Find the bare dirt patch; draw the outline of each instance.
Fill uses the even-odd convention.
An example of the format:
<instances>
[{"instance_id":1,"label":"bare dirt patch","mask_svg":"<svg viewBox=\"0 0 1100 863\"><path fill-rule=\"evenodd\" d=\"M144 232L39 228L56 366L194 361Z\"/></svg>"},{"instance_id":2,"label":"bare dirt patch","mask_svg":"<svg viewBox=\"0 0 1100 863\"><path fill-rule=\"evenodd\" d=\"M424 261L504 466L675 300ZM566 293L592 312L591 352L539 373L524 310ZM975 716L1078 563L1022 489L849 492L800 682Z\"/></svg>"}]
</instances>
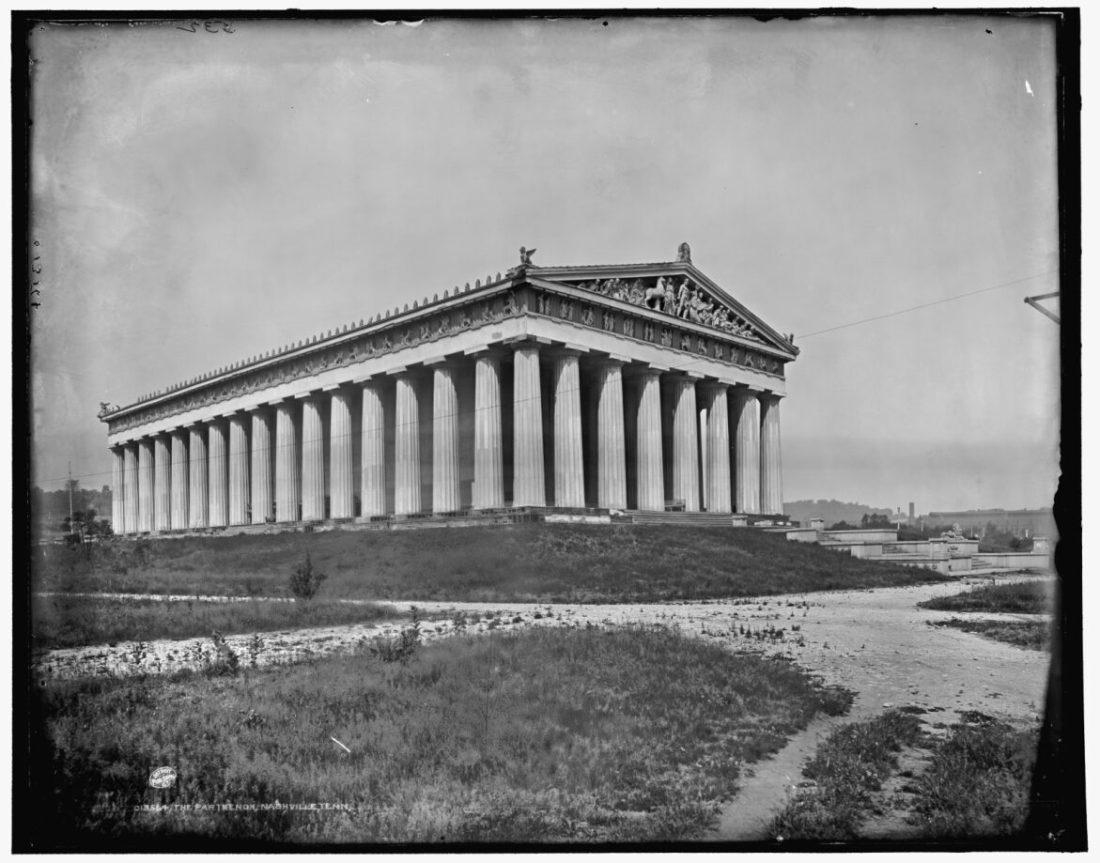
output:
<instances>
[{"instance_id":1,"label":"bare dirt patch","mask_svg":"<svg viewBox=\"0 0 1100 863\"><path fill-rule=\"evenodd\" d=\"M1016 723L1035 724L1042 710L1049 656L954 629L928 626L928 622L949 619L952 613L916 607L920 601L957 592L981 581L975 579L949 583L826 593L806 593L732 600L600 605L443 602L391 603L401 611L415 605L430 614L448 612L446 619L423 626L426 641L457 630L472 633L529 626L586 627L636 622L663 624L734 649L786 656L831 683L845 686L859 693L845 722L869 718L890 706L914 705L926 709L933 728L959 722L961 712L973 710ZM760 764L722 815L719 828L709 838L725 840L758 840L769 818L781 809L791 788L801 780L801 767L834 723L811 724L771 760ZM346 652L377 635L396 635L401 625L384 624L262 634L263 646L257 655L257 664L286 663L321 654ZM133 645L120 644L112 648L55 651L41 657L36 668L42 675L67 676L126 673L132 668ZM186 667L187 642L152 642L137 668L146 674ZM226 639L235 650L248 651L248 636Z\"/></svg>"}]
</instances>

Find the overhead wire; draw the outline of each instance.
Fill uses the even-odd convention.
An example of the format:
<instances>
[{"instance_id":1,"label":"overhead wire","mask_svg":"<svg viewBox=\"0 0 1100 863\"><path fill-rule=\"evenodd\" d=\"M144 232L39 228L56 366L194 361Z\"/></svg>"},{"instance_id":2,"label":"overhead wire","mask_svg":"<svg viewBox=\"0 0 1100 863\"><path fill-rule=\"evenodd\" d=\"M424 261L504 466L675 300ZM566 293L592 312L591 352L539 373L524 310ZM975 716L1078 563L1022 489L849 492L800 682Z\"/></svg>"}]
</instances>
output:
<instances>
[{"instance_id":1,"label":"overhead wire","mask_svg":"<svg viewBox=\"0 0 1100 863\"><path fill-rule=\"evenodd\" d=\"M1058 273L1057 269L1049 271L997 284L992 286L947 297L899 310L858 320L851 322L804 334L798 336L799 340L875 321L882 320L910 313L915 311L972 296L1000 289Z\"/></svg>"}]
</instances>

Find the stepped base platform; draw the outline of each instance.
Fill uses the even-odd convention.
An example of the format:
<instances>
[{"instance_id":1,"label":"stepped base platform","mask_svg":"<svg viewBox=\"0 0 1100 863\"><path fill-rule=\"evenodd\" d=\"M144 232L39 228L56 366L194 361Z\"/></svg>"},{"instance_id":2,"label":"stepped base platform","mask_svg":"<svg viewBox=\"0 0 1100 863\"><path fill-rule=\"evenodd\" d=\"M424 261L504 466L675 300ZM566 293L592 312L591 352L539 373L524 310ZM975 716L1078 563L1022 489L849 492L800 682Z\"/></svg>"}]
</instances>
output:
<instances>
[{"instance_id":1,"label":"stepped base platform","mask_svg":"<svg viewBox=\"0 0 1100 863\"><path fill-rule=\"evenodd\" d=\"M423 513L331 519L306 522L269 522L262 524L234 525L194 529L155 532L121 536L122 539L158 538L178 538L200 536L265 535L286 532L311 532L375 530L403 530L474 527L531 523L603 524L656 524L692 527L758 527L771 530L785 516L699 512L688 512L678 508L660 511L567 507L506 506L501 508L457 511L448 513Z\"/></svg>"}]
</instances>

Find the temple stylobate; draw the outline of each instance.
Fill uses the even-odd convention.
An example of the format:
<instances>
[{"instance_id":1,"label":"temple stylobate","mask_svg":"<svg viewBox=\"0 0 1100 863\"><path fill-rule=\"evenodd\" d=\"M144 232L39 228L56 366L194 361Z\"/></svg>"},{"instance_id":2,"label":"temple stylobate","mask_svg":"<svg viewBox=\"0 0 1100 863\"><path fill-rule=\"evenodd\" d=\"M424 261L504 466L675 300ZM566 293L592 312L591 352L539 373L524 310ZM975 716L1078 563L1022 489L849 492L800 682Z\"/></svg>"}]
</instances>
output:
<instances>
[{"instance_id":1,"label":"temple stylobate","mask_svg":"<svg viewBox=\"0 0 1100 863\"><path fill-rule=\"evenodd\" d=\"M264 354L121 406L102 406L114 461L112 518L116 533L131 534L302 522L364 522L522 508L588 509L776 516L782 512L779 404L785 393L785 365L799 354L789 338L776 332L696 268L685 243L674 262L592 266L536 266L521 248L521 264L500 275Z\"/></svg>"}]
</instances>

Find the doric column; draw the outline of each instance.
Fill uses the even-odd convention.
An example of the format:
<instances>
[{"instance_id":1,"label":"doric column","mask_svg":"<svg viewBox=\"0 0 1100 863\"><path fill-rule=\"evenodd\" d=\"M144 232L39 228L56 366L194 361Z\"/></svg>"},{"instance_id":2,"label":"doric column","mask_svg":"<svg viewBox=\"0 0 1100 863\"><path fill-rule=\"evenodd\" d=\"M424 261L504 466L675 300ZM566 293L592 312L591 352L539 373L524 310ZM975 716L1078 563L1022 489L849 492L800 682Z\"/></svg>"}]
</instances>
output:
<instances>
[{"instance_id":1,"label":"doric column","mask_svg":"<svg viewBox=\"0 0 1100 863\"><path fill-rule=\"evenodd\" d=\"M537 345L522 343L515 348L514 363L513 414L514 419L513 474L513 506L545 506L545 486L541 390L539 372L539 349Z\"/></svg>"},{"instance_id":2,"label":"doric column","mask_svg":"<svg viewBox=\"0 0 1100 863\"><path fill-rule=\"evenodd\" d=\"M153 447L153 442L147 438L138 442L138 499L139 503L138 522L138 531L143 532L149 532L153 530L155 513Z\"/></svg>"},{"instance_id":3,"label":"doric column","mask_svg":"<svg viewBox=\"0 0 1100 863\"><path fill-rule=\"evenodd\" d=\"M219 527L228 525L228 460L226 426L223 420L217 420L210 423L208 427L209 509L208 526Z\"/></svg>"},{"instance_id":4,"label":"doric column","mask_svg":"<svg viewBox=\"0 0 1100 863\"><path fill-rule=\"evenodd\" d=\"M293 522L299 520L300 484L297 433L294 416L294 404L286 402L279 402L276 407L276 438L275 481L276 493L275 500L276 522Z\"/></svg>"},{"instance_id":5,"label":"doric column","mask_svg":"<svg viewBox=\"0 0 1100 863\"><path fill-rule=\"evenodd\" d=\"M139 493L138 470L138 452L136 444L129 444L124 449L124 482L125 528L127 534L136 534L139 529Z\"/></svg>"},{"instance_id":6,"label":"doric column","mask_svg":"<svg viewBox=\"0 0 1100 863\"><path fill-rule=\"evenodd\" d=\"M126 534L125 515L125 450L119 446L111 449L112 455L112 507L111 524L113 532L117 534Z\"/></svg>"},{"instance_id":7,"label":"doric column","mask_svg":"<svg viewBox=\"0 0 1100 863\"><path fill-rule=\"evenodd\" d=\"M206 434L203 425L189 429L189 528L204 528L208 526L208 467Z\"/></svg>"},{"instance_id":8,"label":"doric column","mask_svg":"<svg viewBox=\"0 0 1100 863\"><path fill-rule=\"evenodd\" d=\"M454 366L439 364L433 369L433 491L432 508L434 512L451 512L460 509L459 456L459 406Z\"/></svg>"},{"instance_id":9,"label":"doric column","mask_svg":"<svg viewBox=\"0 0 1100 863\"><path fill-rule=\"evenodd\" d=\"M731 403L735 429L735 463L736 511L740 513L760 513L760 435L759 403L754 393L743 387L737 387Z\"/></svg>"},{"instance_id":10,"label":"doric column","mask_svg":"<svg viewBox=\"0 0 1100 863\"><path fill-rule=\"evenodd\" d=\"M777 515L783 513L782 486L782 472L779 411L780 398L771 394L760 396L761 412L761 432L760 445L761 457L760 480L760 505L762 514Z\"/></svg>"},{"instance_id":11,"label":"doric column","mask_svg":"<svg viewBox=\"0 0 1100 863\"><path fill-rule=\"evenodd\" d=\"M189 525L189 491L190 481L186 431L178 429L171 432L171 462L172 466L171 491L172 496L170 521L172 530L185 530Z\"/></svg>"},{"instance_id":12,"label":"doric column","mask_svg":"<svg viewBox=\"0 0 1100 863\"><path fill-rule=\"evenodd\" d=\"M154 521L154 530L159 531L168 531L171 526L171 461L169 439L162 435L154 439L154 494L155 498Z\"/></svg>"},{"instance_id":13,"label":"doric column","mask_svg":"<svg viewBox=\"0 0 1100 863\"><path fill-rule=\"evenodd\" d=\"M272 427L272 418L270 413L263 409L256 409L251 416L251 520L253 524L262 524L274 518Z\"/></svg>"},{"instance_id":14,"label":"doric column","mask_svg":"<svg viewBox=\"0 0 1100 863\"><path fill-rule=\"evenodd\" d=\"M338 519L354 517L353 437L352 414L352 395L350 391L336 389L330 395L329 447L330 457L330 518Z\"/></svg>"},{"instance_id":15,"label":"doric column","mask_svg":"<svg viewBox=\"0 0 1100 863\"><path fill-rule=\"evenodd\" d=\"M473 490L473 507L480 509L493 509L503 507L503 441L499 358L486 354L477 355L475 370L475 468Z\"/></svg>"},{"instance_id":16,"label":"doric column","mask_svg":"<svg viewBox=\"0 0 1100 863\"><path fill-rule=\"evenodd\" d=\"M696 400L695 380L685 376L679 376L674 379L674 392L672 498L684 501L685 511L700 511L698 455L698 419Z\"/></svg>"},{"instance_id":17,"label":"doric column","mask_svg":"<svg viewBox=\"0 0 1100 863\"><path fill-rule=\"evenodd\" d=\"M732 513L730 463L728 389L727 385L719 383L704 384L705 401L707 413L705 481L707 492L707 508L709 512Z\"/></svg>"},{"instance_id":18,"label":"doric column","mask_svg":"<svg viewBox=\"0 0 1100 863\"><path fill-rule=\"evenodd\" d=\"M321 402L318 396L310 396L303 399L302 406L302 520L307 521L319 521L325 519L324 433Z\"/></svg>"},{"instance_id":19,"label":"doric column","mask_svg":"<svg viewBox=\"0 0 1100 863\"><path fill-rule=\"evenodd\" d=\"M229 525L243 525L249 523L249 462L250 458L247 427L248 417L243 414L236 414L229 419Z\"/></svg>"},{"instance_id":20,"label":"doric column","mask_svg":"<svg viewBox=\"0 0 1100 863\"><path fill-rule=\"evenodd\" d=\"M603 508L622 509L626 507L626 471L624 411L622 381L622 362L608 359L599 365L597 375L597 418L598 506Z\"/></svg>"},{"instance_id":21,"label":"doric column","mask_svg":"<svg viewBox=\"0 0 1100 863\"><path fill-rule=\"evenodd\" d=\"M380 383L368 382L363 385L362 397L361 452L361 515L365 517L386 515L386 505L385 416Z\"/></svg>"},{"instance_id":22,"label":"doric column","mask_svg":"<svg viewBox=\"0 0 1100 863\"><path fill-rule=\"evenodd\" d=\"M557 507L584 507L584 464L583 460L579 357L576 353L566 352L558 355L555 360L554 377L554 502Z\"/></svg>"},{"instance_id":23,"label":"doric column","mask_svg":"<svg viewBox=\"0 0 1100 863\"><path fill-rule=\"evenodd\" d=\"M415 381L406 371L397 375L395 385L395 514L414 514L421 512L419 436L419 403Z\"/></svg>"},{"instance_id":24,"label":"doric column","mask_svg":"<svg viewBox=\"0 0 1100 863\"><path fill-rule=\"evenodd\" d=\"M665 502L662 442L662 427L659 370L645 369L639 372L639 396L637 420L637 505L640 510L663 511Z\"/></svg>"}]
</instances>

